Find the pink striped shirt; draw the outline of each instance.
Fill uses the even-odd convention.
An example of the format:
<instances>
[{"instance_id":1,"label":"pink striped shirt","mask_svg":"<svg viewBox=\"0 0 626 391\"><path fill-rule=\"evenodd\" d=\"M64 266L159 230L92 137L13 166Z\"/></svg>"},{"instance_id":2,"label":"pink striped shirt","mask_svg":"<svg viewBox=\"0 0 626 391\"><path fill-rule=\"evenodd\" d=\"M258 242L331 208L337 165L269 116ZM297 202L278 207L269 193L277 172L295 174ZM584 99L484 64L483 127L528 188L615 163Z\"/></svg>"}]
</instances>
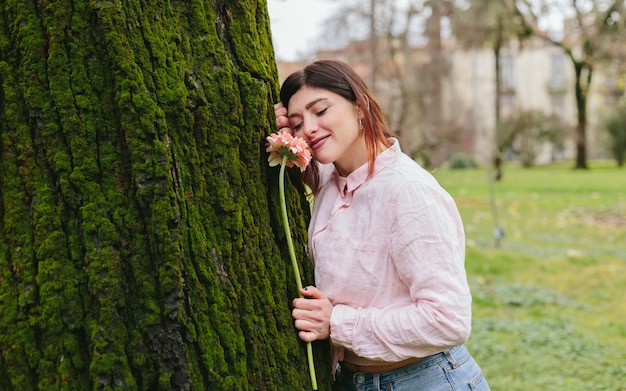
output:
<instances>
[{"instance_id":1,"label":"pink striped shirt","mask_svg":"<svg viewBox=\"0 0 626 391\"><path fill-rule=\"evenodd\" d=\"M383 152L376 158L374 176L368 179L368 163L345 177L340 177L332 165L324 166L323 184L316 198L309 228L309 244L315 268L316 285L330 300L334 306L331 318L330 335L336 360L340 359L344 349L349 349L358 356L372 360L396 362L413 357L424 357L464 343L469 336L471 325L471 299L464 266L465 246L463 226L456 206L452 198L437 182L434 177L401 151L398 142L394 139L394 145Z\"/></svg>"}]
</instances>

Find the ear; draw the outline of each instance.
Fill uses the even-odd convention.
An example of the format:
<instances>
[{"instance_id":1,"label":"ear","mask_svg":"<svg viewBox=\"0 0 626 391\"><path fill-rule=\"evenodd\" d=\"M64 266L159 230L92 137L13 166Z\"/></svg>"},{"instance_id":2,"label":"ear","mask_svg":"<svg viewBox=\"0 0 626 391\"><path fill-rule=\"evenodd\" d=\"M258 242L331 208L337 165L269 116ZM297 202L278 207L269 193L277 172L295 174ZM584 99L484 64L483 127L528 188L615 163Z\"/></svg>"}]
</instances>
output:
<instances>
[{"instance_id":1,"label":"ear","mask_svg":"<svg viewBox=\"0 0 626 391\"><path fill-rule=\"evenodd\" d=\"M364 112L361 108L361 107L355 104L355 107L357 115L360 119L363 119L365 117Z\"/></svg>"}]
</instances>

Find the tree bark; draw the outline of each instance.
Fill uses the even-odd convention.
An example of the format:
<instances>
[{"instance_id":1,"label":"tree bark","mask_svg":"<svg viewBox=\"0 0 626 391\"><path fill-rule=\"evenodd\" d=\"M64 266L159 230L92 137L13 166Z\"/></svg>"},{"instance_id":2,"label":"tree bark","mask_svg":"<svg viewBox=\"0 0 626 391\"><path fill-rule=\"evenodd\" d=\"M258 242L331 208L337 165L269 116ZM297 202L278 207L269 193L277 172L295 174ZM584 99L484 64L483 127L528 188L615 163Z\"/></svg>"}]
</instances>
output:
<instances>
[{"instance_id":1,"label":"tree bark","mask_svg":"<svg viewBox=\"0 0 626 391\"><path fill-rule=\"evenodd\" d=\"M265 2L121 0L103 1L89 0L39 1L5 0L0 5L0 390L242 390L311 389L304 346L297 338L291 319L290 302L296 295L278 208L277 170L268 169L263 139L274 127L273 104L277 95L277 77ZM294 180L288 187L292 228L306 283L313 283L305 249L308 206ZM315 345L319 387L328 390L327 344Z\"/></svg>"},{"instance_id":2,"label":"tree bark","mask_svg":"<svg viewBox=\"0 0 626 391\"><path fill-rule=\"evenodd\" d=\"M575 90L577 113L577 123L575 132L576 152L575 169L587 169L586 135L587 121L587 99L592 77L592 65L588 64L583 61L577 61L571 56L575 70Z\"/></svg>"}]
</instances>

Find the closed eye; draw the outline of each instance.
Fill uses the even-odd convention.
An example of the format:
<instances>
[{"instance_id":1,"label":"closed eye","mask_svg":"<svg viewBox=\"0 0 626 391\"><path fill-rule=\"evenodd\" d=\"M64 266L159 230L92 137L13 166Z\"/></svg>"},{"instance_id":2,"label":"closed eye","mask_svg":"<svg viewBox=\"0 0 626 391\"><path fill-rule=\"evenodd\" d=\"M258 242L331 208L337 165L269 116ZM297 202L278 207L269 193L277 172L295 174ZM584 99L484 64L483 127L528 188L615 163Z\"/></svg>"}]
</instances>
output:
<instances>
[{"instance_id":1,"label":"closed eye","mask_svg":"<svg viewBox=\"0 0 626 391\"><path fill-rule=\"evenodd\" d=\"M329 107L327 106L325 107L319 111L318 111L314 114L319 117L324 115L328 109Z\"/></svg>"}]
</instances>

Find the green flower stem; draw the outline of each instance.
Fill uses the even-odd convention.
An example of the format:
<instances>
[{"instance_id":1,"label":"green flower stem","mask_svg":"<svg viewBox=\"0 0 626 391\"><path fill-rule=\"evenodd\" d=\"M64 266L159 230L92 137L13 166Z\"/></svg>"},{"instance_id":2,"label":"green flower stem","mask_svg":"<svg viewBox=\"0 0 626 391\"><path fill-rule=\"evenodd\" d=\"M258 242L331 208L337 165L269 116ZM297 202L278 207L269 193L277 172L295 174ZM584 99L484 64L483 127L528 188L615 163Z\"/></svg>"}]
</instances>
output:
<instances>
[{"instance_id":1,"label":"green flower stem","mask_svg":"<svg viewBox=\"0 0 626 391\"><path fill-rule=\"evenodd\" d=\"M302 285L299 268L296 257L291 235L287 212L284 185L285 168L288 157L283 155L279 176L279 189L283 223L284 228L293 269L299 296L303 297L301 293ZM306 345L307 349L307 355L312 386L312 390L318 390L312 351L312 345L308 341Z\"/></svg>"}]
</instances>

